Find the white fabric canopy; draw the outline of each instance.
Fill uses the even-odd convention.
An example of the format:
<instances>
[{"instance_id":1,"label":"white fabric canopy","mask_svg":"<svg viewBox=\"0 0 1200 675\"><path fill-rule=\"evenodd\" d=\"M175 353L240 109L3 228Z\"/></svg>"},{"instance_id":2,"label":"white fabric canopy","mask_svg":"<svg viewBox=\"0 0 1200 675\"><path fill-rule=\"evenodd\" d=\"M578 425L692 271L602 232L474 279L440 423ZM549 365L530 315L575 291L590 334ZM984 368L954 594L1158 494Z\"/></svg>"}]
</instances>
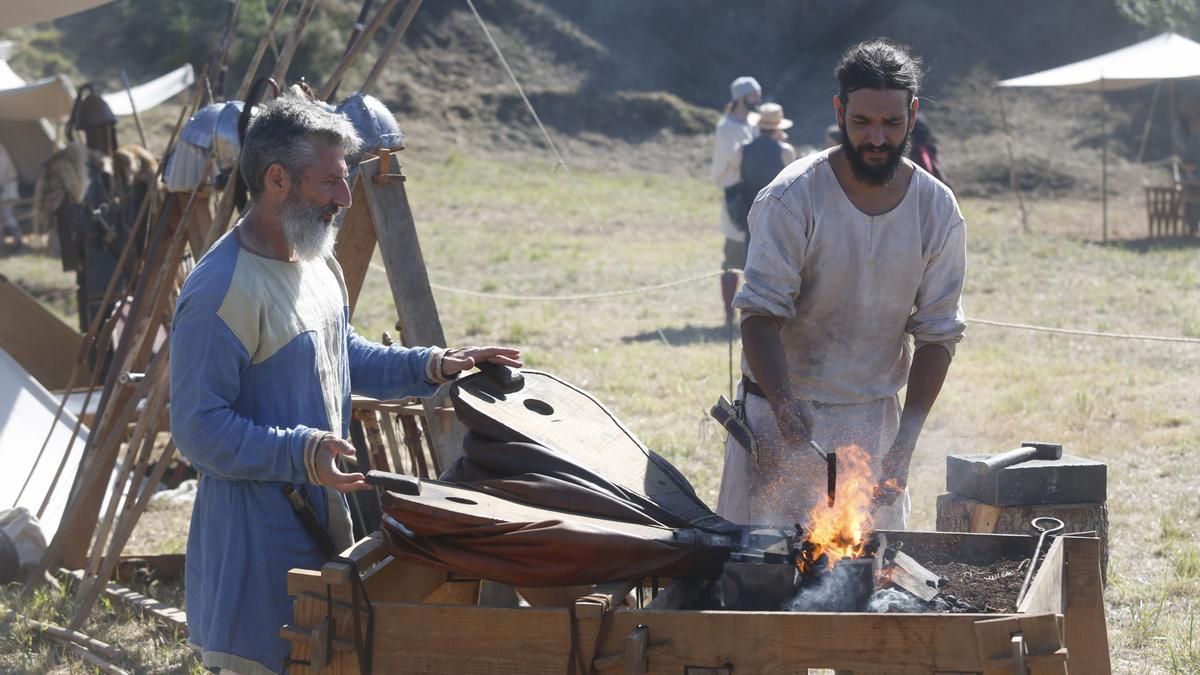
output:
<instances>
[{"instance_id":1,"label":"white fabric canopy","mask_svg":"<svg viewBox=\"0 0 1200 675\"><path fill-rule=\"evenodd\" d=\"M44 118L57 119L68 117L73 107L75 92L69 80L63 74L11 88L0 89L0 120L21 120L32 121Z\"/></svg>"},{"instance_id":2,"label":"white fabric canopy","mask_svg":"<svg viewBox=\"0 0 1200 675\"><path fill-rule=\"evenodd\" d=\"M195 80L193 68L189 63L148 82L132 87L131 91L139 114L159 105L192 85ZM102 98L117 116L133 114L129 93L122 89L118 91L106 94Z\"/></svg>"},{"instance_id":3,"label":"white fabric canopy","mask_svg":"<svg viewBox=\"0 0 1200 675\"><path fill-rule=\"evenodd\" d=\"M1094 91L1113 91L1134 88L1165 79L1200 78L1200 44L1177 34L1168 32L1135 44L1095 57L1032 74L1001 81L998 86L1013 87L1060 87Z\"/></svg>"},{"instance_id":4,"label":"white fabric canopy","mask_svg":"<svg viewBox=\"0 0 1200 675\"><path fill-rule=\"evenodd\" d=\"M53 20L111 2L113 0L3 0L0 4L0 31Z\"/></svg>"}]
</instances>

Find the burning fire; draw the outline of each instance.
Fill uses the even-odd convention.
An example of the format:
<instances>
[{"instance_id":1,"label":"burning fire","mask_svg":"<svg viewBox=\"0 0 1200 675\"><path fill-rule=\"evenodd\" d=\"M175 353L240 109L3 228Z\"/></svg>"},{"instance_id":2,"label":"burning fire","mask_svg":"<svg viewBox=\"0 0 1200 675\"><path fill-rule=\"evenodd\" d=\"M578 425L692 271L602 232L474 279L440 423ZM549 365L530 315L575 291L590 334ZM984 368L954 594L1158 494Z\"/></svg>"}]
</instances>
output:
<instances>
[{"instance_id":1,"label":"burning fire","mask_svg":"<svg viewBox=\"0 0 1200 675\"><path fill-rule=\"evenodd\" d=\"M830 568L843 558L856 558L862 555L874 523L872 514L875 498L882 490L876 487L868 453L857 444L837 448L838 466L838 480L835 503L831 506L823 499L810 513L806 525L808 547L798 564L802 572L809 572L822 555L826 556Z\"/></svg>"}]
</instances>

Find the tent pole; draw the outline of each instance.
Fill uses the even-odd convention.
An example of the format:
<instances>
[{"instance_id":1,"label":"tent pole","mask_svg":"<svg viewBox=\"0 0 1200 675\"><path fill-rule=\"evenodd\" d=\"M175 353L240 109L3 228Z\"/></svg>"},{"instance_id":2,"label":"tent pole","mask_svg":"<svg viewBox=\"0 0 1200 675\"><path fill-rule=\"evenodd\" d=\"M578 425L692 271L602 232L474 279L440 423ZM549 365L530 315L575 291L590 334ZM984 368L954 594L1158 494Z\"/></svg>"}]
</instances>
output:
<instances>
[{"instance_id":1,"label":"tent pole","mask_svg":"<svg viewBox=\"0 0 1200 675\"><path fill-rule=\"evenodd\" d=\"M1108 178L1108 150L1107 127L1107 108L1105 100L1105 89L1103 76L1100 80L1101 129L1102 143L1102 241L1107 243L1108 223L1108 216L1107 212L1108 200L1107 188Z\"/></svg>"},{"instance_id":2,"label":"tent pole","mask_svg":"<svg viewBox=\"0 0 1200 675\"><path fill-rule=\"evenodd\" d=\"M1162 85L1162 80L1159 80L1155 86L1145 124L1142 132L1137 155L1137 163L1141 163L1143 159L1153 118L1156 111L1156 105Z\"/></svg>"}]
</instances>

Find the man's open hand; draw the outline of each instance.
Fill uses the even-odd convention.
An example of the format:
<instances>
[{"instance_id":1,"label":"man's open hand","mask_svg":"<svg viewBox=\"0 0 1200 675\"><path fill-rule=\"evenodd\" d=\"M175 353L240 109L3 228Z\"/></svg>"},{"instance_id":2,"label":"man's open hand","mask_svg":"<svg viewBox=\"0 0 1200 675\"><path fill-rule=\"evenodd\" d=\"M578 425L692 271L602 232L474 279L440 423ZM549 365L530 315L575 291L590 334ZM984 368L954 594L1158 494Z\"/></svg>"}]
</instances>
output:
<instances>
[{"instance_id":1,"label":"man's open hand","mask_svg":"<svg viewBox=\"0 0 1200 675\"><path fill-rule=\"evenodd\" d=\"M364 475L360 473L344 473L338 467L336 461L338 455L355 457L355 449L350 443L331 434L326 436L318 446L314 460L315 471L318 484L332 488L342 492L349 492L365 489L370 487L365 481Z\"/></svg>"},{"instance_id":2,"label":"man's open hand","mask_svg":"<svg viewBox=\"0 0 1200 675\"><path fill-rule=\"evenodd\" d=\"M520 351L514 348L493 346L487 347L467 347L448 350L442 358L441 368L444 376L451 377L461 372L469 369L482 362L489 362L516 368L521 368L523 364L519 359Z\"/></svg>"}]
</instances>

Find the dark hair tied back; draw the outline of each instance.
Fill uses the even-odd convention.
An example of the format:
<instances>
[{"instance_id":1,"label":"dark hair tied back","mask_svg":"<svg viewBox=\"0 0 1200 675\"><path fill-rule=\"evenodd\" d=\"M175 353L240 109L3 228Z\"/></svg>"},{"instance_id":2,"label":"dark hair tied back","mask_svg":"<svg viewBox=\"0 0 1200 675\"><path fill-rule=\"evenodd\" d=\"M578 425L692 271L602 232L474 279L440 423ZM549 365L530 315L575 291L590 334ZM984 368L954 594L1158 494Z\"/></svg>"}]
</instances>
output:
<instances>
[{"instance_id":1,"label":"dark hair tied back","mask_svg":"<svg viewBox=\"0 0 1200 675\"><path fill-rule=\"evenodd\" d=\"M911 52L906 45L893 42L885 38L877 38L850 47L843 55L835 69L835 76L839 85L839 97L845 105L850 93L860 89L894 89L908 92L910 101L918 95L923 75L921 59Z\"/></svg>"}]
</instances>

